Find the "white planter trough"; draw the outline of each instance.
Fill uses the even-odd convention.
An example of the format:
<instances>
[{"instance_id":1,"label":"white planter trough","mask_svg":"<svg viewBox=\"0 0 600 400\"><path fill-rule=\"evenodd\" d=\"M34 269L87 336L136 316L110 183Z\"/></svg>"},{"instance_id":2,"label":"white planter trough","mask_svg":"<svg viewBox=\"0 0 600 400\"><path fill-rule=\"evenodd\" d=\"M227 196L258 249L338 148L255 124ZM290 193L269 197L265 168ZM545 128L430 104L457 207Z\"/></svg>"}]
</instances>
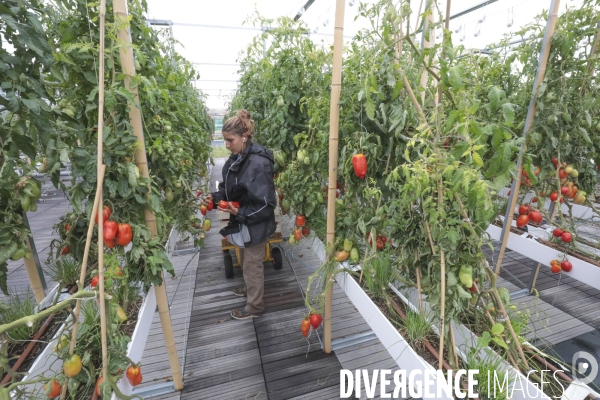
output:
<instances>
[{"instance_id":1,"label":"white planter trough","mask_svg":"<svg viewBox=\"0 0 600 400\"><path fill-rule=\"evenodd\" d=\"M397 364L400 369L405 370L407 375L413 370L422 372L424 377L425 371L431 371L435 377L435 369L412 349L409 344L376 305L368 296L352 276L345 272L336 274L336 280L375 334ZM320 239L315 238L313 245L313 249L322 262L325 258L325 247ZM442 400L451 399L442 391L442 397L435 397ZM421 382L420 393L424 394L424 380L420 379ZM438 393L434 386L430 386L428 393Z\"/></svg>"},{"instance_id":2,"label":"white planter trough","mask_svg":"<svg viewBox=\"0 0 600 400\"><path fill-rule=\"evenodd\" d=\"M550 399L539 387L539 384L533 383L523 374L501 358L493 349L488 347L480 349L479 354L482 359L492 359L500 362L500 369L508 374L510 381L508 396L513 400L532 399L532 398L543 399ZM462 324L456 324L453 320L452 324L459 356L466 362L466 355L470 349L477 347L478 337ZM588 393L600 398L600 394L596 393L588 386L576 380L565 389L565 390L560 400L582 400L587 398ZM402 294L397 288L390 284L391 289L414 311L418 313L418 294L415 288L404 289L407 295ZM422 303L425 310L429 309L428 303L423 300ZM529 346L542 355L543 353L533 346L529 344ZM547 380L554 379L550 375Z\"/></svg>"},{"instance_id":3,"label":"white planter trough","mask_svg":"<svg viewBox=\"0 0 600 400\"><path fill-rule=\"evenodd\" d=\"M130 342L128 345L127 355L132 361L137 362L141 360L143 351L148 337L156 306L156 298L154 286L152 286L146 295L138 314L138 320ZM71 322L71 317L66 322L62 324L46 347L40 353L28 371L28 375L22 381L32 380L42 375L49 376L48 372L58 372L62 366L62 362L57 356L53 349L64 330L66 324ZM122 379L118 384L120 390L125 394L130 395L132 389L127 379ZM38 383L34 387L29 389L34 393L39 393L42 389L42 384ZM117 399L113 394L112 400Z\"/></svg>"},{"instance_id":4,"label":"white planter trough","mask_svg":"<svg viewBox=\"0 0 600 400\"><path fill-rule=\"evenodd\" d=\"M507 243L508 248L536 261L549 268L550 261L554 259L558 259L564 254L558 250L548 247L532 238L528 238L529 233L525 233L521 235L509 232L509 237ZM574 265L570 272L561 272L588 285L600 290L600 267L571 255L567 255L568 260ZM494 225L490 225L486 231L492 238L499 241L502 229Z\"/></svg>"},{"instance_id":5,"label":"white planter trough","mask_svg":"<svg viewBox=\"0 0 600 400\"><path fill-rule=\"evenodd\" d=\"M157 304L155 291L155 287L151 286L138 313L138 321L132 336L131 341L128 345L127 355L133 362L137 363L141 361L146 343L152 323ZM126 395L131 395L133 388L126 377L123 377L118 383L117 385L120 391ZM113 392L112 400L116 400L117 398Z\"/></svg>"},{"instance_id":6,"label":"white planter trough","mask_svg":"<svg viewBox=\"0 0 600 400\"><path fill-rule=\"evenodd\" d=\"M591 208L583 205L580 205L569 202L569 203L573 217L580 219L587 220L595 222L600 222L600 216L594 212ZM528 192L523 199L523 203L529 203L535 196L535 192ZM504 187L499 193L499 195L508 198L508 194L507 194L510 189ZM569 207L564 203L561 204L561 209L563 213L568 215L569 211ZM549 208L552 203L547 197L543 206L546 209L550 209ZM518 212L519 205L517 204L514 211ZM538 207L540 207L540 203L532 203ZM600 205L596 204L595 203L595 207L600 207Z\"/></svg>"}]
</instances>

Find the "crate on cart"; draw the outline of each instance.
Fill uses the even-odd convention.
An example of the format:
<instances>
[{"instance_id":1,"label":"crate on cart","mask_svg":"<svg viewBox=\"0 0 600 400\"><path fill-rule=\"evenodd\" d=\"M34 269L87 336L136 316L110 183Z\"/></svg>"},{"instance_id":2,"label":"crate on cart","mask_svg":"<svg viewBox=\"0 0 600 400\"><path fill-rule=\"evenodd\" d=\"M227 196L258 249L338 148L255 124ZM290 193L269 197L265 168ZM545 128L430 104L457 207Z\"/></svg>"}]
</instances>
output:
<instances>
[{"instance_id":1,"label":"crate on cart","mask_svg":"<svg viewBox=\"0 0 600 400\"><path fill-rule=\"evenodd\" d=\"M277 205L275 208L275 215L276 231L268 240L266 244L264 263L273 264L274 269L279 270L282 268L283 264L281 250L277 247L271 247L271 244L278 243L283 241L280 222L281 216L281 210L278 197L276 195L277 201ZM222 240L222 246L224 261L225 274L227 278L234 278L234 267L241 267L240 260L240 248L232 244L224 237ZM229 224L230 215L229 213L216 210L219 223L220 230ZM230 250L234 250L236 255L236 262L234 265Z\"/></svg>"}]
</instances>

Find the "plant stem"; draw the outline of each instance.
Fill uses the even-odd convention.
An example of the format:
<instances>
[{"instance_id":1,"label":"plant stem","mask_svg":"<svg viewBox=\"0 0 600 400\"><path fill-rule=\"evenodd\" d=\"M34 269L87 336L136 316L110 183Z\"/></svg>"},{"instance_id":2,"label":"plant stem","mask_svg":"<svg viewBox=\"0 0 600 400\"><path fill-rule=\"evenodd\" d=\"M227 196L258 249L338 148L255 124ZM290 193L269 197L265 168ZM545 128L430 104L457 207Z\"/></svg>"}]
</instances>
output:
<instances>
[{"instance_id":1,"label":"plant stem","mask_svg":"<svg viewBox=\"0 0 600 400\"><path fill-rule=\"evenodd\" d=\"M486 268L486 273L487 273L491 283L490 293L494 296L502 314L503 315L507 326L510 332L515 345L520 357L528 371L530 369L527 361L524 355L523 349L513 328L508 315L496 288L496 276L490 269Z\"/></svg>"},{"instance_id":2,"label":"plant stem","mask_svg":"<svg viewBox=\"0 0 600 400\"><path fill-rule=\"evenodd\" d=\"M445 259L444 252L443 248L440 252L440 256L441 262L440 261L441 273L441 291L440 295L441 299L440 312L440 333L439 337L440 341L439 350L439 369L442 369L443 363L444 342L445 328L445 278Z\"/></svg>"},{"instance_id":3,"label":"plant stem","mask_svg":"<svg viewBox=\"0 0 600 400\"><path fill-rule=\"evenodd\" d=\"M8 324L0 325L0 335L19 326L28 324L36 321L42 318L46 317L54 312L58 311L71 306L71 302L77 299L90 298L96 297L96 293L91 291L82 291L80 290L69 298L55 305L44 310L37 314L32 315L21 318Z\"/></svg>"}]
</instances>

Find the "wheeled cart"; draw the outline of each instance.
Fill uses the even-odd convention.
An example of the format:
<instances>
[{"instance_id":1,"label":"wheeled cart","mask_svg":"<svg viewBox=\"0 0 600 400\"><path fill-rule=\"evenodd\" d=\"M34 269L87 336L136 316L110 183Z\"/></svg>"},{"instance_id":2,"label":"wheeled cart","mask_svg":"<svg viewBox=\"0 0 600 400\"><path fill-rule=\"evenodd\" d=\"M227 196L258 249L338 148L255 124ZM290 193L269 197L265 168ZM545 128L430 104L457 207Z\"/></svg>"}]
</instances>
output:
<instances>
[{"instance_id":1,"label":"wheeled cart","mask_svg":"<svg viewBox=\"0 0 600 400\"><path fill-rule=\"evenodd\" d=\"M280 270L283 265L281 250L277 247L272 247L272 243L278 243L283 241L281 233L280 220L281 214L279 205L279 201L275 209L276 231L268 240L266 244L265 257L263 263L272 264L275 270ZM224 237L222 240L222 247L223 253L225 274L226 278L234 278L234 267L241 267L240 261L240 248L232 244ZM219 219L221 229L228 226L230 214L222 211L217 211L217 215ZM232 255L229 251L233 249L235 251L237 262L233 263Z\"/></svg>"}]
</instances>

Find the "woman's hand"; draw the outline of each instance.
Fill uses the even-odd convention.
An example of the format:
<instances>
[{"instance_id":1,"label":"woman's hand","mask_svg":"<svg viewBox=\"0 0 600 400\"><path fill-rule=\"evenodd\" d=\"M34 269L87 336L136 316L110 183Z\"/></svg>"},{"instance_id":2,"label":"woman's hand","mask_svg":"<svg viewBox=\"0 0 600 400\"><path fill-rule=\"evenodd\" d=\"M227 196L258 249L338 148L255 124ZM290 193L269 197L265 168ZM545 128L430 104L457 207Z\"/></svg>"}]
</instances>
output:
<instances>
[{"instance_id":1,"label":"woman's hand","mask_svg":"<svg viewBox=\"0 0 600 400\"><path fill-rule=\"evenodd\" d=\"M227 208L222 208L218 207L217 206L218 210L229 213L233 215L237 215L238 211L238 208L234 207L230 201L227 206Z\"/></svg>"},{"instance_id":2,"label":"woman's hand","mask_svg":"<svg viewBox=\"0 0 600 400\"><path fill-rule=\"evenodd\" d=\"M209 194L204 196L201 198L201 204L209 204L212 200L212 196L213 195Z\"/></svg>"}]
</instances>

